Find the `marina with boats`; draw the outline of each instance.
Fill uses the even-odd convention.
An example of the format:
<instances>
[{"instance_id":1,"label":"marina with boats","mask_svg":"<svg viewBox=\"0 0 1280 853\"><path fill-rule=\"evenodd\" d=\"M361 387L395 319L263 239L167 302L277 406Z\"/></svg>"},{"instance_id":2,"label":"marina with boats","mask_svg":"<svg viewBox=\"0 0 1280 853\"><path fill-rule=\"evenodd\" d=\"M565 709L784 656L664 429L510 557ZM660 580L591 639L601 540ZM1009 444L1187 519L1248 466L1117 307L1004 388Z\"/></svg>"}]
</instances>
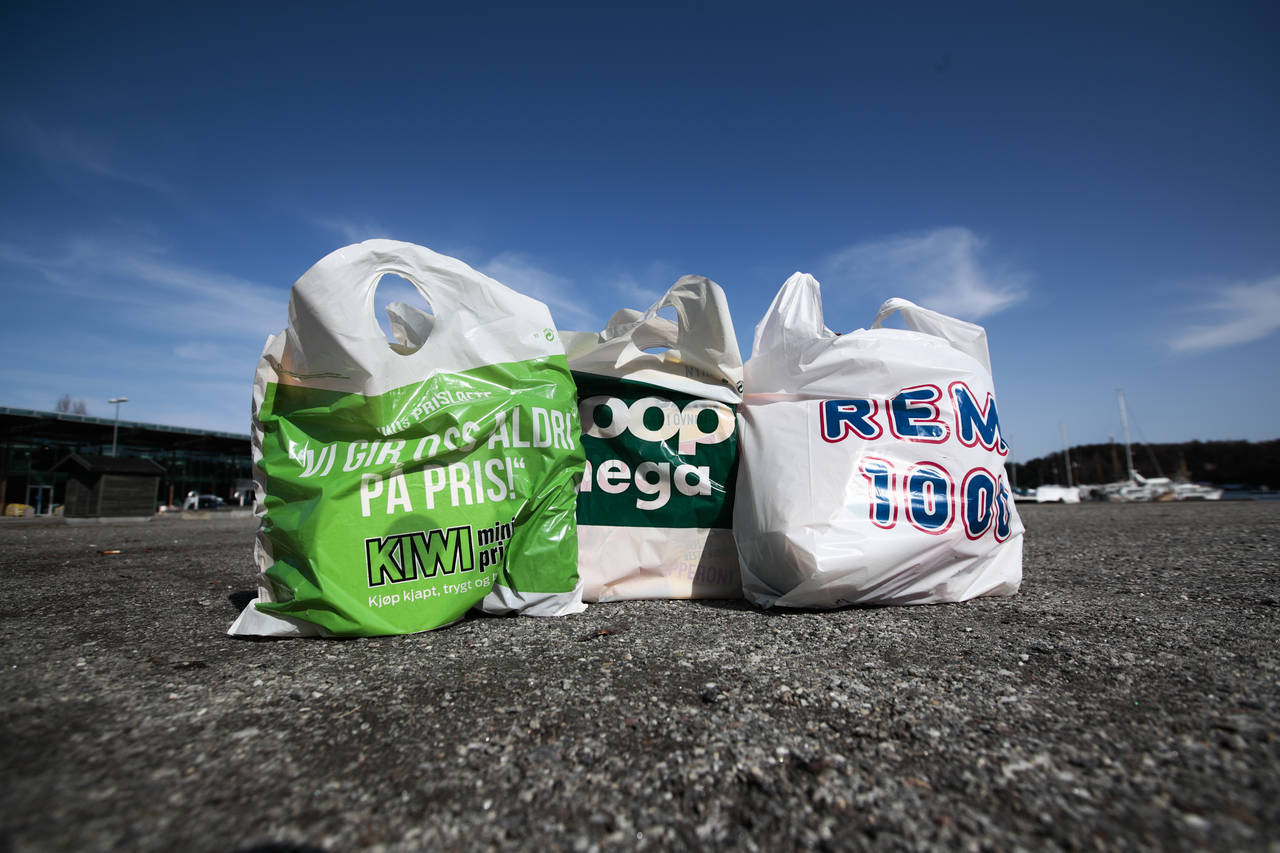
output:
<instances>
[{"instance_id":1,"label":"marina with boats","mask_svg":"<svg viewBox=\"0 0 1280 853\"><path fill-rule=\"evenodd\" d=\"M1154 453L1150 453L1151 466L1155 469L1155 476L1144 476L1138 469L1134 459L1128 411L1123 390L1117 389L1117 398L1123 435L1124 476L1108 482L1073 483L1070 449L1066 446L1065 429L1062 455L1066 474L1066 485L1046 483L1036 486L1013 489L1016 501L1026 503L1078 503L1084 501L1103 501L1133 503L1172 501L1269 500L1280 498L1280 494L1271 490L1267 484L1248 486L1241 484L1222 485L1193 481L1186 458L1191 452L1177 455L1177 470L1173 477L1165 476ZM1114 442L1111 451L1113 470L1120 471ZM1100 463L1091 467L1101 475L1104 465ZM1202 471L1214 465L1199 465ZM1013 480L1016 487L1016 474Z\"/></svg>"}]
</instances>

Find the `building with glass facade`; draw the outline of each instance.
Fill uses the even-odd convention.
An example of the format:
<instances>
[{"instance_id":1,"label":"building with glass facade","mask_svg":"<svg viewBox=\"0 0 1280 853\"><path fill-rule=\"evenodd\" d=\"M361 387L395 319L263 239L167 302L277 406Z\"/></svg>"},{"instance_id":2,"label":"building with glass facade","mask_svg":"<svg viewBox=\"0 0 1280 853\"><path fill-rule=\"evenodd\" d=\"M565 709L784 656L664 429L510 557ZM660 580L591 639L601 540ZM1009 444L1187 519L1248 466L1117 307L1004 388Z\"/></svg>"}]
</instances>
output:
<instances>
[{"instance_id":1,"label":"building with glass facade","mask_svg":"<svg viewBox=\"0 0 1280 853\"><path fill-rule=\"evenodd\" d=\"M114 444L116 457L150 459L164 470L157 483L156 506L182 506L188 493L218 496L231 505L252 505L250 436L246 435L150 424L81 415L0 407L0 508L16 504L30 506L36 515L49 514L66 502L70 473L58 464L72 453L87 456L111 456Z\"/></svg>"}]
</instances>

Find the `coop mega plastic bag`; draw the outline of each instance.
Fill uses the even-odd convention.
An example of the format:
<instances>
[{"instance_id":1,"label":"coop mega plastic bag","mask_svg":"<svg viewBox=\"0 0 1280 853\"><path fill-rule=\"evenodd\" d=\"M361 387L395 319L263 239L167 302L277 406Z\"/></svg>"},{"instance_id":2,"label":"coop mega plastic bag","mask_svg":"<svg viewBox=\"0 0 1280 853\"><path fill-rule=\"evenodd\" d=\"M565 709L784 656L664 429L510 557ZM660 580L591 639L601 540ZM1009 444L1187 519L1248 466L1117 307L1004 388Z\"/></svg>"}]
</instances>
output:
<instances>
[{"instance_id":1,"label":"coop mega plastic bag","mask_svg":"<svg viewBox=\"0 0 1280 853\"><path fill-rule=\"evenodd\" d=\"M1000 431L984 329L895 298L885 302L870 327L838 336L824 325L819 284L812 276L796 273L784 284L756 330L752 357L745 363L745 396L740 410L742 452L733 528L742 562L744 595L758 605L825 608L853 604L913 604L955 602L978 596L1015 594L1021 582L1022 527L1004 474L1006 447ZM908 329L883 328L882 323L894 313L900 313Z\"/></svg>"},{"instance_id":2,"label":"coop mega plastic bag","mask_svg":"<svg viewBox=\"0 0 1280 853\"><path fill-rule=\"evenodd\" d=\"M577 385L587 467L580 489L578 507L579 565L586 601L650 598L741 598L741 586L731 528L738 447L735 410L741 398L742 364L724 292L717 284L700 276L685 276L646 311L619 310L601 333L564 333L569 361ZM668 307L674 310L675 322L658 313Z\"/></svg>"},{"instance_id":3,"label":"coop mega plastic bag","mask_svg":"<svg viewBox=\"0 0 1280 853\"><path fill-rule=\"evenodd\" d=\"M332 252L300 278L291 291L289 328L269 339L256 371L252 444L259 527L255 550L260 592L230 628L230 634L279 636L396 634L426 630L454 622L473 606L492 613L560 615L583 610L576 555L575 488L583 467L575 393L562 345L547 308L458 261L410 243L372 240ZM387 309L397 343L389 343L374 315L377 281L391 272L414 284L434 313L396 302Z\"/></svg>"}]
</instances>

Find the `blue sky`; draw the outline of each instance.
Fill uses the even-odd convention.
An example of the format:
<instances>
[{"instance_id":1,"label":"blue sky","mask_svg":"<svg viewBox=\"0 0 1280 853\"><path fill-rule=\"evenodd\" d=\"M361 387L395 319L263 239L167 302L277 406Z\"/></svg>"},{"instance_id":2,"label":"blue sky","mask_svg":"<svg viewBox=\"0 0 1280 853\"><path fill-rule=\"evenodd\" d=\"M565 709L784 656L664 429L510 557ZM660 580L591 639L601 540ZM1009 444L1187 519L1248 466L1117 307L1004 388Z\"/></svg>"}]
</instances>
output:
<instances>
[{"instance_id":1,"label":"blue sky","mask_svg":"<svg viewBox=\"0 0 1280 853\"><path fill-rule=\"evenodd\" d=\"M111 416L107 397L128 395L121 418L247 433L251 379L264 338L286 325L289 286L319 257L369 236L409 240L452 255L549 304L561 329L598 329L618 307L645 307L683 273L705 274L727 289L744 357L763 311L790 272L809 271L822 281L828 325L841 331L868 325L882 300L897 295L980 322L989 330L1002 423L1020 460L1060 449L1062 424L1072 444L1101 441L1121 431L1114 389L1124 387L1138 436L1151 441L1280 437L1280 8L1274 4L684 4L611 5L223 4L192 12L181 5L11 3L0 14L0 282L4 295L0 405L50 410L64 393L87 401L91 415Z\"/></svg>"}]
</instances>

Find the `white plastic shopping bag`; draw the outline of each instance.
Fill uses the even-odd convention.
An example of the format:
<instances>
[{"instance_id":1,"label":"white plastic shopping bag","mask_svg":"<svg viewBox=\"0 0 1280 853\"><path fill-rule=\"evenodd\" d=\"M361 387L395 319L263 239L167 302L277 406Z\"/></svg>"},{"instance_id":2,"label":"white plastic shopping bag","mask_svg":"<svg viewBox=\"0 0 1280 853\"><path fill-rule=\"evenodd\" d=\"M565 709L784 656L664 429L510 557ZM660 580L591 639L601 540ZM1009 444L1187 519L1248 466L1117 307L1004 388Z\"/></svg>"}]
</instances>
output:
<instances>
[{"instance_id":1,"label":"white plastic shopping bag","mask_svg":"<svg viewBox=\"0 0 1280 853\"><path fill-rule=\"evenodd\" d=\"M1005 477L1006 448L1000 430L984 329L895 298L884 303L871 327L838 336L824 325L819 285L812 276L796 273L787 280L756 330L752 356L745 365L745 394L740 413L742 453L733 527L741 559L745 597L762 606L831 607L853 604L913 604L954 602L984 595L1010 595L1020 587L1023 530ZM882 328L882 323L892 314L900 313L908 329Z\"/></svg>"},{"instance_id":2,"label":"white plastic shopping bag","mask_svg":"<svg viewBox=\"0 0 1280 853\"><path fill-rule=\"evenodd\" d=\"M269 339L256 371L252 443L260 529L255 546L260 593L229 629L232 634L280 636L393 634L426 630L453 622L474 606L489 612L559 615L583 610L576 563L575 489L583 467L575 393L561 342L547 308L451 258L416 245L388 240L372 240L332 252L301 277L291 291L289 328ZM389 344L373 313L377 282L389 272L401 276L418 289L435 314L394 302L387 310L397 342Z\"/></svg>"},{"instance_id":3,"label":"white plastic shopping bag","mask_svg":"<svg viewBox=\"0 0 1280 853\"><path fill-rule=\"evenodd\" d=\"M738 457L736 410L741 397L742 364L724 292L717 284L703 277L685 276L645 312L618 311L602 333L564 332L569 361L578 389L587 467L580 489L578 508L579 566L586 601L652 598L741 598L741 586L731 529L734 486ZM667 307L675 310L675 322L658 314Z\"/></svg>"}]
</instances>

